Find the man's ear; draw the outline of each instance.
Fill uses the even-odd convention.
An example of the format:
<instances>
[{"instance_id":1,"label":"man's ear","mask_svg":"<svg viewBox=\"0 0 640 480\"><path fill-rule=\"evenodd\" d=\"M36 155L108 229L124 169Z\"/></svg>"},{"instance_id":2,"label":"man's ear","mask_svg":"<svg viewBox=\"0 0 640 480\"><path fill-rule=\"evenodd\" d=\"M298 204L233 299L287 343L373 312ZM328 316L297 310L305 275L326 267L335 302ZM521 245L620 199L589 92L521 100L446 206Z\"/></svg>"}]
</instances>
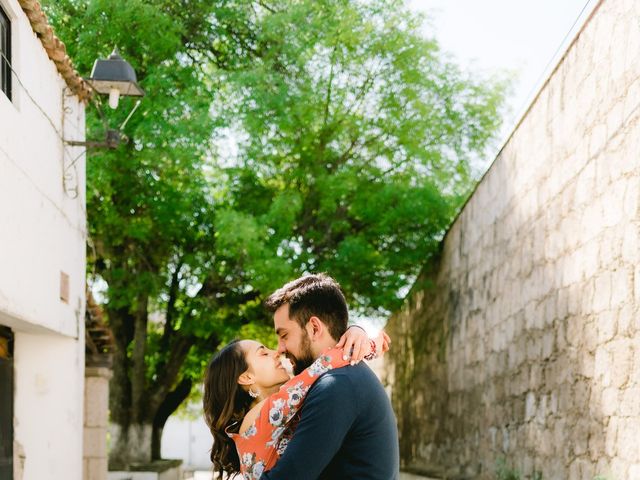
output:
<instances>
[{"instance_id":1,"label":"man's ear","mask_svg":"<svg viewBox=\"0 0 640 480\"><path fill-rule=\"evenodd\" d=\"M312 340L318 340L322 335L325 329L325 327L321 320L316 316L311 316L307 324L309 336Z\"/></svg>"},{"instance_id":2,"label":"man's ear","mask_svg":"<svg viewBox=\"0 0 640 480\"><path fill-rule=\"evenodd\" d=\"M237 383L241 385L252 385L256 382L252 374L248 372L243 372L238 378L238 379Z\"/></svg>"}]
</instances>

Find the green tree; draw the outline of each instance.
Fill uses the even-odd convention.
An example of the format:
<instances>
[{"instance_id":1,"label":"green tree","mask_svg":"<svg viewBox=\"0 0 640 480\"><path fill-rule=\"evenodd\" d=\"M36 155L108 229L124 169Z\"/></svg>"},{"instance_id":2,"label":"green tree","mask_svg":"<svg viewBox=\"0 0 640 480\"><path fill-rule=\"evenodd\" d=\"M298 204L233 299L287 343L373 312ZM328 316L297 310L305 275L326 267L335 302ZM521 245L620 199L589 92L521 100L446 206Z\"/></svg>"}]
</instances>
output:
<instances>
[{"instance_id":1,"label":"green tree","mask_svg":"<svg viewBox=\"0 0 640 480\"><path fill-rule=\"evenodd\" d=\"M231 181L225 199L231 210L218 217L226 225L242 222L241 238L250 237L254 250L279 251L279 261L287 261L294 272L327 271L339 279L354 306L368 314L382 314L399 306L401 293L431 254L436 251L443 234L474 184L469 162L483 153L499 124L505 82L478 80L444 59L435 42L420 35L421 18L407 11L402 1L389 0L353 1L291 1L263 19L257 39L261 58L237 69L217 72L222 87L217 93L216 109L227 121L230 131L217 130L220 142L235 142L237 151L226 160L232 165L224 170ZM234 228L218 228L217 233L235 259L239 253L232 248L246 248ZM244 268L261 276L264 257L250 254L243 259Z\"/></svg>"},{"instance_id":2,"label":"green tree","mask_svg":"<svg viewBox=\"0 0 640 480\"><path fill-rule=\"evenodd\" d=\"M88 72L95 57L107 55L114 44L132 64L147 95L125 132L132 141L113 151L90 152L87 169L87 203L90 237L90 279L104 281L105 310L117 343L110 399L112 430L111 466L120 468L159 457L162 426L199 381L208 357L222 342L236 334L264 334L267 317L259 305L266 294L292 277L308 271L328 271L340 281L353 307L363 313L382 315L399 305L400 294L433 252L473 184L468 161L482 154L498 123L503 83L479 80L464 73L443 58L434 42L419 35L420 19L408 13L402 2L393 0L287 0L277 1L61 0L48 3L47 13L81 73ZM88 137L99 137L104 127L94 110L88 109ZM119 125L133 104L126 99L121 109L106 113L108 125Z\"/></svg>"},{"instance_id":3,"label":"green tree","mask_svg":"<svg viewBox=\"0 0 640 480\"><path fill-rule=\"evenodd\" d=\"M131 462L144 462L160 457L160 438L166 421L201 378L204 361L234 329L255 316L257 293L248 290L231 261L218 259L214 231L218 183L210 137L218 122L210 113L215 84L209 71L215 68L230 68L252 54L250 44L259 2L155 1L131 0L64 0L48 3L46 10L59 36L67 41L67 48L79 71L87 76L96 57L106 57L115 45L132 65L147 95L124 131L131 141L113 151L90 150L87 166L87 201L90 241L89 280L101 280L106 286L104 308L116 341L110 399L112 432L110 458L111 468L126 468ZM132 100L123 99L117 111L104 111L106 124L113 127L121 124L133 106ZM88 107L88 138L102 138L105 126L94 108Z\"/></svg>"}]
</instances>

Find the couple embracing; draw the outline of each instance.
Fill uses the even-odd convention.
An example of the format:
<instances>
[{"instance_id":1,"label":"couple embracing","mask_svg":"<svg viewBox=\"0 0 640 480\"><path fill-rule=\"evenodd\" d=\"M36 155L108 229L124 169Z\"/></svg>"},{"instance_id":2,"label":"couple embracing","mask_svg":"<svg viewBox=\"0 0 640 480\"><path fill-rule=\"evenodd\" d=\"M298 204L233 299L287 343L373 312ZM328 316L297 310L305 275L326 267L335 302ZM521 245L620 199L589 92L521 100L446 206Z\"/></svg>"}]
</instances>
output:
<instances>
[{"instance_id":1,"label":"couple embracing","mask_svg":"<svg viewBox=\"0 0 640 480\"><path fill-rule=\"evenodd\" d=\"M305 276L286 284L267 299L266 305L273 313L275 330L278 337L278 350L274 351L253 340L233 341L216 354L207 367L203 405L205 418L214 438L211 457L215 471L230 478L238 472L243 479L281 480L348 479L393 480L398 478L399 461L396 420L386 393L375 375L361 360L374 358L388 349L388 337L383 332L375 339L368 339L362 329L356 326L347 328L348 310L344 296L338 284L330 276L319 274ZM294 376L289 376L286 358L292 363Z\"/></svg>"}]
</instances>

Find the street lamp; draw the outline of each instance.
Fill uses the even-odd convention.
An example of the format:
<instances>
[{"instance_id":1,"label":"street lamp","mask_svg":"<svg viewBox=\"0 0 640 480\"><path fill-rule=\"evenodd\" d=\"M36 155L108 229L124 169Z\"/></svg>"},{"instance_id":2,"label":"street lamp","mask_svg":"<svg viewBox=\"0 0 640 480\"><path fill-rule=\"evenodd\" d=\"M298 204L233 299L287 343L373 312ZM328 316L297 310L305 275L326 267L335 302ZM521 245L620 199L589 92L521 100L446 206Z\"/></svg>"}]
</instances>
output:
<instances>
[{"instance_id":1,"label":"street lamp","mask_svg":"<svg viewBox=\"0 0 640 480\"><path fill-rule=\"evenodd\" d=\"M144 96L144 91L138 86L135 72L131 65L120 56L116 48L107 59L97 59L94 64L91 75L87 81L97 93L109 95L109 106L113 109L117 108L120 96Z\"/></svg>"},{"instance_id":2,"label":"street lamp","mask_svg":"<svg viewBox=\"0 0 640 480\"><path fill-rule=\"evenodd\" d=\"M142 97L145 93L137 83L137 78L133 67L119 55L115 48L107 59L96 59L90 77L85 79L95 92L109 97L109 106L113 109L117 109L120 96L135 96ZM106 134L105 142L91 141L82 142L69 140L64 142L71 146L82 146L94 148L117 148L120 142L122 130L140 104L138 99L132 110L118 129L109 129L98 102L96 106L105 126Z\"/></svg>"}]
</instances>

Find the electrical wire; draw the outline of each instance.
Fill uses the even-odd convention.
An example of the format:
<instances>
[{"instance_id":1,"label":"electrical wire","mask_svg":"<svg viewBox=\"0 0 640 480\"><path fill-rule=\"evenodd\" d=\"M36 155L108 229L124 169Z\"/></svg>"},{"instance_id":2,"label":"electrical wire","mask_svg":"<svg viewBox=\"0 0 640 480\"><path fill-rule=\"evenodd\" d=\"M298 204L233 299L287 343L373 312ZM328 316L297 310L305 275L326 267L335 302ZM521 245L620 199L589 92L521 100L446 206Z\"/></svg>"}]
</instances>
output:
<instances>
[{"instance_id":1,"label":"electrical wire","mask_svg":"<svg viewBox=\"0 0 640 480\"><path fill-rule=\"evenodd\" d=\"M579 13L552 55L529 91L524 101L520 106L518 112L522 112L531 103L534 92L540 88L540 83L548 73L550 67L557 58L559 53L566 44L566 42L571 34L573 33L576 26L588 7L592 2L594 0L586 0L586 1Z\"/></svg>"},{"instance_id":2,"label":"electrical wire","mask_svg":"<svg viewBox=\"0 0 640 480\"><path fill-rule=\"evenodd\" d=\"M0 51L0 56L4 59L10 70L13 74L24 91L30 99L34 105L38 108L43 115L48 121L58 137L64 142L64 139L62 134L57 127L54 122L47 113L34 98L24 84L17 73L12 66L10 61L3 52Z\"/></svg>"},{"instance_id":3,"label":"electrical wire","mask_svg":"<svg viewBox=\"0 0 640 480\"><path fill-rule=\"evenodd\" d=\"M0 51L0 55L3 59L23 90L31 101L48 121L56 135L62 141L63 150L69 158L73 157L71 153L62 132L58 128L55 123L40 104L35 99L23 82L18 74L13 67L10 61L4 53ZM72 168L77 180L77 170L75 165L82 155L86 155L86 147L67 165L64 161L65 156L63 153L63 177L64 191L70 198L74 199L78 197L79 193L77 187L71 188L67 188L67 183L71 178L70 171Z\"/></svg>"}]
</instances>

